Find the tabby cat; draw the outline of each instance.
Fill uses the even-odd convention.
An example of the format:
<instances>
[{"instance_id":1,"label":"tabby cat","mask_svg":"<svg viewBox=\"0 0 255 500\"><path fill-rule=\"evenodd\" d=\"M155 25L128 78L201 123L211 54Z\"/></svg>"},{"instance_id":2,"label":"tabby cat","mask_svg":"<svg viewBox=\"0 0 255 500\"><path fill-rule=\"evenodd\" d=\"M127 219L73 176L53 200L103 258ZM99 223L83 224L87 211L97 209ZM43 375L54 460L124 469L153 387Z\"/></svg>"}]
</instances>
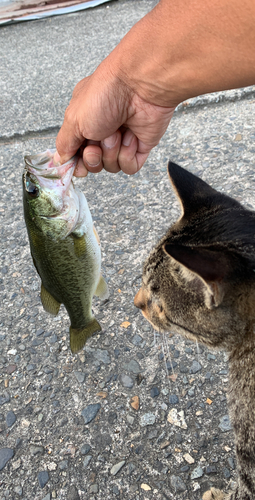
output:
<instances>
[{"instance_id":1,"label":"tabby cat","mask_svg":"<svg viewBox=\"0 0 255 500\"><path fill-rule=\"evenodd\" d=\"M135 305L142 310L143 315L159 331L168 330L173 328L186 338L203 343L212 348L221 348L229 352L229 385L228 400L230 416L235 436L238 478L237 485L234 492L227 494L214 488L204 494L203 500L255 500L255 337L254 333L255 313L255 213L246 209L237 201L216 191L203 181L174 163L169 163L168 168L169 176L182 208L182 215L151 252L144 265L142 286L135 298Z\"/></svg>"}]
</instances>

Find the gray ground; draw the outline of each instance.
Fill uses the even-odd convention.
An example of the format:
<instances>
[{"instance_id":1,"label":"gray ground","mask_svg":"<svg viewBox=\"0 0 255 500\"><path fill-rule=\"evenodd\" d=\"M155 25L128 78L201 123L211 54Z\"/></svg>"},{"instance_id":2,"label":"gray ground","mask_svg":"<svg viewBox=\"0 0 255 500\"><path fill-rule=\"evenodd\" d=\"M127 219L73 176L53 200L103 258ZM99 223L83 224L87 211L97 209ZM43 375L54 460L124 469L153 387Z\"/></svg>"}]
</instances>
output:
<instances>
[{"instance_id":1,"label":"gray ground","mask_svg":"<svg viewBox=\"0 0 255 500\"><path fill-rule=\"evenodd\" d=\"M132 303L139 286L143 261L153 245L180 213L178 204L168 182L166 168L169 157L203 178L216 188L232 195L249 207L253 207L255 89L242 90L191 101L187 107L180 106L159 146L153 151L142 171L133 177L103 173L76 181L85 193L101 239L103 255L103 273L110 287L110 301L104 304L94 300L94 313L103 326L103 332L89 340L83 352L75 356L70 355L68 334L69 320L63 307L55 320L43 311L39 295L39 282L31 260L22 210L21 178L24 152L40 152L53 145L75 83L94 69L133 24L157 2L148 0L121 0L83 13L5 27L0 30L1 66L0 166L1 176L0 217L0 293L1 301L0 324L0 470L0 499L49 500L97 500L120 498L126 500L173 499L200 500L204 491L211 485L227 488L233 487L235 472L233 437L227 417L227 359L224 353L214 353L185 341L171 332L166 337L171 359L165 361L161 338L156 336ZM167 416L183 411L182 428L170 423ZM139 397L139 409L133 409L130 404L134 396Z\"/></svg>"}]
</instances>

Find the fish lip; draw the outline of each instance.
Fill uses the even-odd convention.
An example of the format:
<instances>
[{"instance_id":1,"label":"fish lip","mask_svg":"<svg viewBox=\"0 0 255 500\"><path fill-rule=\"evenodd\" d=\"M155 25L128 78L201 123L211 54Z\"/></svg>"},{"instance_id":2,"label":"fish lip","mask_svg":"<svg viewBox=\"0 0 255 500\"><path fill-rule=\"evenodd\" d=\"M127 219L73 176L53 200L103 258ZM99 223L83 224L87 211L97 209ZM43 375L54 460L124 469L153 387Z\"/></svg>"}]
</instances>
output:
<instances>
[{"instance_id":1,"label":"fish lip","mask_svg":"<svg viewBox=\"0 0 255 500\"><path fill-rule=\"evenodd\" d=\"M60 163L54 163L54 155L56 151L55 149L48 149L42 153L31 155L28 154L24 156L25 166L25 171L33 175L38 178L39 184L44 185L43 179L60 180L60 184L62 184L64 193L67 194L71 183L73 174L78 161L78 156L76 155L69 160L65 163L61 165Z\"/></svg>"},{"instance_id":2,"label":"fish lip","mask_svg":"<svg viewBox=\"0 0 255 500\"><path fill-rule=\"evenodd\" d=\"M78 156L76 155L74 156L64 164L56 163L54 161L54 155L56 151L55 149L48 149L42 153L31 155L25 155L24 159L26 167L25 168L30 172L41 177L46 177L59 179L60 178L67 173L68 170L75 167L78 161Z\"/></svg>"},{"instance_id":3,"label":"fish lip","mask_svg":"<svg viewBox=\"0 0 255 500\"><path fill-rule=\"evenodd\" d=\"M30 167L38 169L42 168L41 167L41 165L45 165L46 162L47 164L52 157L52 160L54 155L55 151L56 150L50 149L48 149L42 153L30 155L30 154L25 155L24 158L25 163L28 168ZM32 160L37 160L36 162Z\"/></svg>"}]
</instances>

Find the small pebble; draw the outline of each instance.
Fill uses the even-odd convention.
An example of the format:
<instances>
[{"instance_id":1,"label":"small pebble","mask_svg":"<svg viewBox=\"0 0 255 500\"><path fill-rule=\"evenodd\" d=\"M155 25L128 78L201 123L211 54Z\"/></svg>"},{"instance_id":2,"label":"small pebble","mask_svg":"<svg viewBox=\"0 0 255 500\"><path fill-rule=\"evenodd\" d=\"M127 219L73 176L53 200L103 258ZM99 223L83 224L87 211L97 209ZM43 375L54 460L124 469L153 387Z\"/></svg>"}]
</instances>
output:
<instances>
[{"instance_id":1,"label":"small pebble","mask_svg":"<svg viewBox=\"0 0 255 500\"><path fill-rule=\"evenodd\" d=\"M79 383L83 383L85 379L85 373L78 371L74 371L74 374L76 378Z\"/></svg>"},{"instance_id":2,"label":"small pebble","mask_svg":"<svg viewBox=\"0 0 255 500\"><path fill-rule=\"evenodd\" d=\"M173 356L175 359L179 358L180 354L180 351L176 349L173 351Z\"/></svg>"},{"instance_id":3,"label":"small pebble","mask_svg":"<svg viewBox=\"0 0 255 500\"><path fill-rule=\"evenodd\" d=\"M150 396L153 398L157 397L159 394L160 393L158 388L155 386L151 388L150 392Z\"/></svg>"},{"instance_id":4,"label":"small pebble","mask_svg":"<svg viewBox=\"0 0 255 500\"><path fill-rule=\"evenodd\" d=\"M58 338L56 334L54 334L50 337L49 342L52 343L56 343L58 340Z\"/></svg>"},{"instance_id":5,"label":"small pebble","mask_svg":"<svg viewBox=\"0 0 255 500\"><path fill-rule=\"evenodd\" d=\"M131 342L135 345L137 346L141 344L142 340L143 340L141 336L137 334L135 334L132 339Z\"/></svg>"},{"instance_id":6,"label":"small pebble","mask_svg":"<svg viewBox=\"0 0 255 500\"><path fill-rule=\"evenodd\" d=\"M183 441L183 439L182 434L178 433L176 433L175 436L175 440L177 444L181 444ZM185 459L185 456L184 457Z\"/></svg>"},{"instance_id":7,"label":"small pebble","mask_svg":"<svg viewBox=\"0 0 255 500\"><path fill-rule=\"evenodd\" d=\"M7 350L7 354L12 355L16 355L17 354L17 350L16 349L12 349L8 351Z\"/></svg>"},{"instance_id":8,"label":"small pebble","mask_svg":"<svg viewBox=\"0 0 255 500\"><path fill-rule=\"evenodd\" d=\"M80 500L80 497L77 489L75 485L71 486L67 493L67 500Z\"/></svg>"},{"instance_id":9,"label":"small pebble","mask_svg":"<svg viewBox=\"0 0 255 500\"><path fill-rule=\"evenodd\" d=\"M127 388L132 388L134 384L134 383L131 377L123 373L120 376L120 381L123 386Z\"/></svg>"},{"instance_id":10,"label":"small pebble","mask_svg":"<svg viewBox=\"0 0 255 500\"><path fill-rule=\"evenodd\" d=\"M141 428L142 427L149 425L153 425L155 422L156 418L155 414L149 412L149 413L144 414L141 418L140 421Z\"/></svg>"},{"instance_id":11,"label":"small pebble","mask_svg":"<svg viewBox=\"0 0 255 500\"><path fill-rule=\"evenodd\" d=\"M189 347L185 347L185 353L190 354L194 353L193 352L193 350Z\"/></svg>"},{"instance_id":12,"label":"small pebble","mask_svg":"<svg viewBox=\"0 0 255 500\"><path fill-rule=\"evenodd\" d=\"M217 471L216 467L213 465L211 466L207 466L205 469L205 473L208 474L215 474Z\"/></svg>"},{"instance_id":13,"label":"small pebble","mask_svg":"<svg viewBox=\"0 0 255 500\"><path fill-rule=\"evenodd\" d=\"M202 468L203 467L199 466L197 467L192 471L191 475L191 479L196 479L202 477L204 473Z\"/></svg>"},{"instance_id":14,"label":"small pebble","mask_svg":"<svg viewBox=\"0 0 255 500\"><path fill-rule=\"evenodd\" d=\"M2 396L0 396L0 406L4 404L9 402L10 400L10 396L8 392L6 391L4 391Z\"/></svg>"},{"instance_id":15,"label":"small pebble","mask_svg":"<svg viewBox=\"0 0 255 500\"><path fill-rule=\"evenodd\" d=\"M185 484L182 479L178 476L172 475L170 478L171 484L173 488L175 491L176 492L181 491L179 492L186 491L186 489L187 489Z\"/></svg>"},{"instance_id":16,"label":"small pebble","mask_svg":"<svg viewBox=\"0 0 255 500\"><path fill-rule=\"evenodd\" d=\"M169 403L173 405L178 404L179 402L179 400L178 396L174 394L175 395L169 395Z\"/></svg>"},{"instance_id":17,"label":"small pebble","mask_svg":"<svg viewBox=\"0 0 255 500\"><path fill-rule=\"evenodd\" d=\"M192 388L188 390L188 395L191 397L195 396L195 387L192 387Z\"/></svg>"},{"instance_id":18,"label":"small pebble","mask_svg":"<svg viewBox=\"0 0 255 500\"><path fill-rule=\"evenodd\" d=\"M194 374L198 372L202 369L202 367L198 361L193 361L193 362L190 368L189 372L190 374Z\"/></svg>"},{"instance_id":19,"label":"small pebble","mask_svg":"<svg viewBox=\"0 0 255 500\"><path fill-rule=\"evenodd\" d=\"M30 448L30 453L34 456L39 455L37 454L42 454L44 451L44 447L39 445L40 446L36 445L31 445Z\"/></svg>"},{"instance_id":20,"label":"small pebble","mask_svg":"<svg viewBox=\"0 0 255 500\"><path fill-rule=\"evenodd\" d=\"M184 458L189 464L193 464L195 461L193 457L188 453L187 452L184 456Z\"/></svg>"},{"instance_id":21,"label":"small pebble","mask_svg":"<svg viewBox=\"0 0 255 500\"><path fill-rule=\"evenodd\" d=\"M59 462L58 466L60 470L64 470L68 468L68 460L61 460L63 461Z\"/></svg>"},{"instance_id":22,"label":"small pebble","mask_svg":"<svg viewBox=\"0 0 255 500\"><path fill-rule=\"evenodd\" d=\"M219 428L224 432L230 431L232 428L230 420L228 415L224 415L220 420Z\"/></svg>"},{"instance_id":23,"label":"small pebble","mask_svg":"<svg viewBox=\"0 0 255 500\"><path fill-rule=\"evenodd\" d=\"M28 364L27 367L27 371L33 371L36 367L36 365L34 364Z\"/></svg>"},{"instance_id":24,"label":"small pebble","mask_svg":"<svg viewBox=\"0 0 255 500\"><path fill-rule=\"evenodd\" d=\"M235 468L235 463L233 458L231 457L229 457L228 460L227 459L229 465L232 470L236 469Z\"/></svg>"},{"instance_id":25,"label":"small pebble","mask_svg":"<svg viewBox=\"0 0 255 500\"><path fill-rule=\"evenodd\" d=\"M47 483L49 480L49 476L48 471L43 471L39 472L37 476L39 484L41 488L44 488Z\"/></svg>"},{"instance_id":26,"label":"small pebble","mask_svg":"<svg viewBox=\"0 0 255 500\"><path fill-rule=\"evenodd\" d=\"M22 488L21 486L17 486L14 488L14 492L18 494L20 496L22 496L23 492Z\"/></svg>"},{"instance_id":27,"label":"small pebble","mask_svg":"<svg viewBox=\"0 0 255 500\"><path fill-rule=\"evenodd\" d=\"M96 416L101 407L101 404L99 403L95 404L91 404L86 407L82 412L81 415L83 416L84 420L84 424L87 424L91 422Z\"/></svg>"},{"instance_id":28,"label":"small pebble","mask_svg":"<svg viewBox=\"0 0 255 500\"><path fill-rule=\"evenodd\" d=\"M180 472L183 473L187 472L191 469L190 468L188 465L184 465L186 466L181 467Z\"/></svg>"},{"instance_id":29,"label":"small pebble","mask_svg":"<svg viewBox=\"0 0 255 500\"><path fill-rule=\"evenodd\" d=\"M44 329L41 328L36 331L36 336L38 337L44 333Z\"/></svg>"},{"instance_id":30,"label":"small pebble","mask_svg":"<svg viewBox=\"0 0 255 500\"><path fill-rule=\"evenodd\" d=\"M115 476L121 469L125 464L125 460L122 461L116 464L111 468L110 473Z\"/></svg>"},{"instance_id":31,"label":"small pebble","mask_svg":"<svg viewBox=\"0 0 255 500\"><path fill-rule=\"evenodd\" d=\"M123 368L124 366L124 369L135 374L137 374L141 372L141 368L139 364L136 360L132 359L127 363L124 363Z\"/></svg>"},{"instance_id":32,"label":"small pebble","mask_svg":"<svg viewBox=\"0 0 255 500\"><path fill-rule=\"evenodd\" d=\"M186 363L188 362L180 362L179 367L180 373L188 373L189 371L187 364Z\"/></svg>"},{"instance_id":33,"label":"small pebble","mask_svg":"<svg viewBox=\"0 0 255 500\"><path fill-rule=\"evenodd\" d=\"M225 468L223 470L224 477L227 479L229 479L231 477L231 473L230 473L229 469Z\"/></svg>"},{"instance_id":34,"label":"small pebble","mask_svg":"<svg viewBox=\"0 0 255 500\"><path fill-rule=\"evenodd\" d=\"M43 344L44 340L43 338L35 338L32 342L32 346L35 347L40 345Z\"/></svg>"},{"instance_id":35,"label":"small pebble","mask_svg":"<svg viewBox=\"0 0 255 500\"><path fill-rule=\"evenodd\" d=\"M98 484L92 484L89 489L89 492L92 493L98 493L99 489Z\"/></svg>"},{"instance_id":36,"label":"small pebble","mask_svg":"<svg viewBox=\"0 0 255 500\"><path fill-rule=\"evenodd\" d=\"M16 416L13 411L9 411L6 416L6 423L7 427L11 427L15 422L16 420Z\"/></svg>"},{"instance_id":37,"label":"small pebble","mask_svg":"<svg viewBox=\"0 0 255 500\"><path fill-rule=\"evenodd\" d=\"M51 496L49 492L42 500L51 500Z\"/></svg>"},{"instance_id":38,"label":"small pebble","mask_svg":"<svg viewBox=\"0 0 255 500\"><path fill-rule=\"evenodd\" d=\"M92 458L92 455L87 455L83 461L83 466L86 468L89 464Z\"/></svg>"},{"instance_id":39,"label":"small pebble","mask_svg":"<svg viewBox=\"0 0 255 500\"><path fill-rule=\"evenodd\" d=\"M81 450L81 454L84 455L85 455L90 451L91 447L89 444L84 444L83 446L82 444Z\"/></svg>"},{"instance_id":40,"label":"small pebble","mask_svg":"<svg viewBox=\"0 0 255 500\"><path fill-rule=\"evenodd\" d=\"M2 470L5 466L8 461L14 456L14 453L12 449L8 448L4 448L0 449L0 470Z\"/></svg>"},{"instance_id":41,"label":"small pebble","mask_svg":"<svg viewBox=\"0 0 255 500\"><path fill-rule=\"evenodd\" d=\"M228 370L227 369L223 369L218 372L220 376L221 375L228 375Z\"/></svg>"},{"instance_id":42,"label":"small pebble","mask_svg":"<svg viewBox=\"0 0 255 500\"><path fill-rule=\"evenodd\" d=\"M210 362L210 360L215 360L216 358L216 356L214 354L208 353L207 358Z\"/></svg>"},{"instance_id":43,"label":"small pebble","mask_svg":"<svg viewBox=\"0 0 255 500\"><path fill-rule=\"evenodd\" d=\"M105 364L109 364L111 363L111 359L108 351L107 350L99 349L95 349L94 356L96 360Z\"/></svg>"},{"instance_id":44,"label":"small pebble","mask_svg":"<svg viewBox=\"0 0 255 500\"><path fill-rule=\"evenodd\" d=\"M113 485L112 490L113 494L117 496L121 495L120 494L119 488L115 485Z\"/></svg>"}]
</instances>

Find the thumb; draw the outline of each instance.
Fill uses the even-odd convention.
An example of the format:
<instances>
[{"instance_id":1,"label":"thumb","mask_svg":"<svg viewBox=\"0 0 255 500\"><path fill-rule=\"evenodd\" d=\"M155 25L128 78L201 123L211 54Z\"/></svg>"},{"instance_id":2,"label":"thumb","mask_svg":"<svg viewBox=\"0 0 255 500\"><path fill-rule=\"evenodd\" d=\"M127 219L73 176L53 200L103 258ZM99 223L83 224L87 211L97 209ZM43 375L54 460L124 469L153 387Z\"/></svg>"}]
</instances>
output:
<instances>
[{"instance_id":1,"label":"thumb","mask_svg":"<svg viewBox=\"0 0 255 500\"><path fill-rule=\"evenodd\" d=\"M56 148L59 155L59 160L62 164L66 162L75 155L80 147L84 142L85 138L83 137L81 133L77 132L77 127L74 126L74 121L71 121L68 117L68 113L66 112L63 124L57 136L56 141ZM53 158L56 160L56 157Z\"/></svg>"}]
</instances>

